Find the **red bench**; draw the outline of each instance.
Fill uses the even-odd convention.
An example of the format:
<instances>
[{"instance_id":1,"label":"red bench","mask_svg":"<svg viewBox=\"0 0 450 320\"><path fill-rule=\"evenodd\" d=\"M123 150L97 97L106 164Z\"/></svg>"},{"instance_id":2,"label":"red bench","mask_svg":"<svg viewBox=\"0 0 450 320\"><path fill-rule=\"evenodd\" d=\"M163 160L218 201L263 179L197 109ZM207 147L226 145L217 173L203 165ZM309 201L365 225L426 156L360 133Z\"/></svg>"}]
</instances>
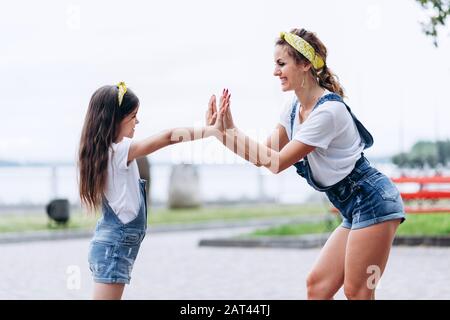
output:
<instances>
[{"instance_id":1,"label":"red bench","mask_svg":"<svg viewBox=\"0 0 450 320\"><path fill-rule=\"evenodd\" d=\"M397 178L392 178L392 181L397 184L408 183L414 183L419 184L419 190L415 192L401 192L402 199L407 202L410 201L416 201L419 203L415 206L405 206L405 211L408 213L414 213L418 214L423 213L432 213L441 212L450 213L450 206L444 206L436 205L437 202L441 200L446 200L450 199L450 177L442 176L418 177L408 177L405 176ZM449 184L448 190L430 190L426 188L431 184Z\"/></svg>"}]
</instances>

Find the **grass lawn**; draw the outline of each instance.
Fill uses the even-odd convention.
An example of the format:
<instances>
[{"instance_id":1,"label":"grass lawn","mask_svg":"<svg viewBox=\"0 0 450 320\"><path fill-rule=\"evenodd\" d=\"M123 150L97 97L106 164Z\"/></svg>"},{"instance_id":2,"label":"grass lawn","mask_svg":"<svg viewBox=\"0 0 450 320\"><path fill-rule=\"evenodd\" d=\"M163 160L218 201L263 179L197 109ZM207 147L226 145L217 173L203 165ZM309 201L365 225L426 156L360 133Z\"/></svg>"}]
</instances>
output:
<instances>
[{"instance_id":1,"label":"grass lawn","mask_svg":"<svg viewBox=\"0 0 450 320\"><path fill-rule=\"evenodd\" d=\"M404 223L399 226L398 233L400 235L450 235L450 213L442 213L440 214L423 214L419 215L415 214L411 214L407 215L407 219Z\"/></svg>"},{"instance_id":2,"label":"grass lawn","mask_svg":"<svg viewBox=\"0 0 450 320\"><path fill-rule=\"evenodd\" d=\"M295 224L287 224L269 228L261 229L256 230L248 235L252 237L267 236L292 236L308 234L333 232L332 231L340 224L340 220L336 219L333 219L326 222L318 222Z\"/></svg>"},{"instance_id":3,"label":"grass lawn","mask_svg":"<svg viewBox=\"0 0 450 320\"><path fill-rule=\"evenodd\" d=\"M399 228L397 234L402 235L450 235L450 214L446 213L437 213L435 214L424 214L420 215L408 214L407 219ZM292 236L308 234L330 232L336 228L340 223L339 219L334 219L329 222L308 223L300 224L283 225L271 228L256 230L248 235L252 237L259 236Z\"/></svg>"},{"instance_id":4,"label":"grass lawn","mask_svg":"<svg viewBox=\"0 0 450 320\"><path fill-rule=\"evenodd\" d=\"M230 221L254 219L265 219L279 217L295 217L318 214L323 214L326 209L320 205L297 205L293 206L271 205L265 206L213 207L194 209L180 209L176 210L164 209L151 209L148 214L149 220L149 224L153 225L172 224L183 224L213 221ZM89 215L85 213L77 212L73 212L67 227L62 227L50 224L47 216L44 211L40 214L19 214L17 215L5 214L0 215L0 232L13 232L26 231L71 229L90 229L94 227L99 215Z\"/></svg>"}]
</instances>

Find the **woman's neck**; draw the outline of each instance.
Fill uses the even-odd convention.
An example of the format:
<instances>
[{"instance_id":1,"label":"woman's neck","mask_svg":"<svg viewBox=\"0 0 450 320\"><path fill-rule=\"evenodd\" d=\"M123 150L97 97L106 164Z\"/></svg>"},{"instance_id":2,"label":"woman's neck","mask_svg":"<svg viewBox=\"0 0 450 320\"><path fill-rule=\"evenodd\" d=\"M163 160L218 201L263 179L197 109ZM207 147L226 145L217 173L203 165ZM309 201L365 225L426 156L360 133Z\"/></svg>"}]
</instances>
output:
<instances>
[{"instance_id":1,"label":"woman's neck","mask_svg":"<svg viewBox=\"0 0 450 320\"><path fill-rule=\"evenodd\" d=\"M307 87L295 90L295 93L300 104L305 111L305 109L307 110L313 108L317 102L319 98L323 95L325 89L316 84L312 84L309 88L307 85Z\"/></svg>"}]
</instances>

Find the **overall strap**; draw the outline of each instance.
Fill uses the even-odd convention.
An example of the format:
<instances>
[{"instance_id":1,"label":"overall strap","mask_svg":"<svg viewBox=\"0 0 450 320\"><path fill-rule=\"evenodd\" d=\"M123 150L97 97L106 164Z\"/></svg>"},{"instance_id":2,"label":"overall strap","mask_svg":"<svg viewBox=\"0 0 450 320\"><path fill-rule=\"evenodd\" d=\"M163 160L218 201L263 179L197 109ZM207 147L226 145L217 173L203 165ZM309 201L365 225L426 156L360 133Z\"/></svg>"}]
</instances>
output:
<instances>
[{"instance_id":1,"label":"overall strap","mask_svg":"<svg viewBox=\"0 0 450 320\"><path fill-rule=\"evenodd\" d=\"M313 108L312 111L320 105L327 101L338 101L343 102L342 98L338 95L334 93L331 93L321 97ZM295 96L291 109L290 120L290 126L291 130L290 134L291 138L290 140L292 140L293 136L293 130L296 113L297 111L298 100Z\"/></svg>"},{"instance_id":2,"label":"overall strap","mask_svg":"<svg viewBox=\"0 0 450 320\"><path fill-rule=\"evenodd\" d=\"M295 118L296 113L297 109L297 98L295 98L292 105L292 110L290 116L290 140L292 140L293 136L293 129Z\"/></svg>"},{"instance_id":3,"label":"overall strap","mask_svg":"<svg viewBox=\"0 0 450 320\"><path fill-rule=\"evenodd\" d=\"M320 99L319 100L318 104L327 101L338 101L344 104L345 105L353 120L355 124L360 135L361 139L364 144L364 149L366 149L372 146L374 142L374 140L371 134L357 118L353 113L350 108L343 100L341 96L335 93L331 93L324 96Z\"/></svg>"},{"instance_id":4,"label":"overall strap","mask_svg":"<svg viewBox=\"0 0 450 320\"><path fill-rule=\"evenodd\" d=\"M343 100L342 97L335 93L330 93L321 97L316 104L312 110L316 109L318 106L328 101L338 101L343 103L348 107Z\"/></svg>"},{"instance_id":5,"label":"overall strap","mask_svg":"<svg viewBox=\"0 0 450 320\"><path fill-rule=\"evenodd\" d=\"M364 150L372 146L374 141L373 137L370 133L362 124L356 117L352 112L350 108L344 101L341 96L335 93L330 93L321 97L313 108L312 111L322 104L328 101L337 101L343 103L346 107L351 116L355 123L361 138L364 143ZM297 109L297 98L295 98L292 108L291 117L291 141L293 136L293 128L295 116Z\"/></svg>"}]
</instances>

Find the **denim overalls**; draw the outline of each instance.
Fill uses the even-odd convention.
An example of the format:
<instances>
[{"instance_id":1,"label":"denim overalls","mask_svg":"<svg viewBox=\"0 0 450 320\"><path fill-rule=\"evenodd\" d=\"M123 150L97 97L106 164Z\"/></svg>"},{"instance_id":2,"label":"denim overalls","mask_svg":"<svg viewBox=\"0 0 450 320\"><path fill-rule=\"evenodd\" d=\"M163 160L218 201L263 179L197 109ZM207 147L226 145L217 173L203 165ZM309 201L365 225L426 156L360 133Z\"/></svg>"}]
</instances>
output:
<instances>
[{"instance_id":1,"label":"denim overalls","mask_svg":"<svg viewBox=\"0 0 450 320\"><path fill-rule=\"evenodd\" d=\"M137 217L131 221L125 224L121 221L109 205L106 199L103 200L102 207L103 216L97 223L95 230L94 236L91 242L89 254L89 265L95 282L104 283L129 283L131 278L130 275L142 241L145 236L147 228L147 202L146 195L145 180L139 179L141 201Z\"/></svg>"},{"instance_id":2,"label":"denim overalls","mask_svg":"<svg viewBox=\"0 0 450 320\"><path fill-rule=\"evenodd\" d=\"M342 226L349 229L358 229L389 220L400 219L402 223L405 219L403 204L400 194L395 186L390 179L376 169L370 166L369 161L365 158L362 152L361 157L356 163L354 168L350 174L336 184L327 187L321 186L315 182L312 176L311 169L307 157L300 161L294 164L299 175L306 179L307 183L312 186L315 190L326 193L328 198L334 206L338 209L343 220ZM320 98L314 107L313 110L327 101L336 101L344 103L356 126L365 149L370 148L373 144L373 138L369 131L363 126L340 96L334 93L330 93ZM292 141L294 123L297 110L297 100L295 100L292 106L292 111L290 117L291 139Z\"/></svg>"}]
</instances>

